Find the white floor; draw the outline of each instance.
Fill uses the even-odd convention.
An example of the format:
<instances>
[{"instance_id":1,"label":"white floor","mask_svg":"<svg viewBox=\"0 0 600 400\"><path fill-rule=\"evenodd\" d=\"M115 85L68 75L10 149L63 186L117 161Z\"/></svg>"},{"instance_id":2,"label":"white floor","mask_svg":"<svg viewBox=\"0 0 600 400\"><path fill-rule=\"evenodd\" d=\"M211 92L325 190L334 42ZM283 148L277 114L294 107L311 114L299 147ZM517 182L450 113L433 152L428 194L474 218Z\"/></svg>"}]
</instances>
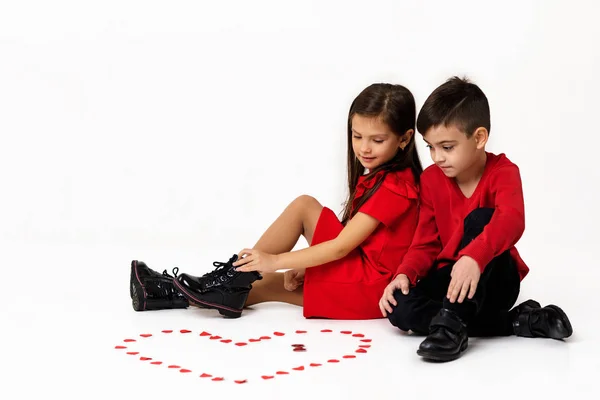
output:
<instances>
[{"instance_id":1,"label":"white floor","mask_svg":"<svg viewBox=\"0 0 600 400\"><path fill-rule=\"evenodd\" d=\"M434 364L424 362L414 353L422 338L403 335L385 320L365 321L304 320L300 308L278 303L268 303L246 311L239 320L225 320L214 311L194 309L135 313L131 307L128 288L129 261L136 257L161 270L178 264L183 271L205 272L211 265L203 259L202 266L186 268L182 265L198 265L198 255L166 250L119 248L112 246L82 247L63 245L32 245L2 242L0 258L4 279L0 312L0 330L2 381L3 398L12 399L48 397L61 399L116 398L162 399L253 398L420 399L555 398L598 399L600 394L596 380L600 371L598 336L597 283L587 281L587 296L563 293L557 297L573 323L575 334L565 342L525 338L471 339L469 350L462 358L452 363ZM305 344L307 352L293 352L291 344ZM363 353L355 353L360 345L372 345ZM525 286L520 301L530 297ZM272 337L258 342L248 342L262 336ZM203 331L222 338L199 336ZM544 304L553 299L537 298ZM224 381L213 381L212 377L223 377ZM247 380L238 385L234 380ZM305 367L300 372L292 368ZM213 376L201 378L201 373Z\"/></svg>"}]
</instances>

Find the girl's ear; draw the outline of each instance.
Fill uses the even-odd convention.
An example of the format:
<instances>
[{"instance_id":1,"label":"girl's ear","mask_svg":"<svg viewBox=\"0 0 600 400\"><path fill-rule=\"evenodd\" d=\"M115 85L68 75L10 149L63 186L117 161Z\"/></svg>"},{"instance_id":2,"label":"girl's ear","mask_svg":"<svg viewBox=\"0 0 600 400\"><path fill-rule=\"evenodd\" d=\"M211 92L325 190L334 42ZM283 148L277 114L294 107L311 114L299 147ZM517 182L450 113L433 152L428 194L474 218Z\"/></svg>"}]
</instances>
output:
<instances>
[{"instance_id":1,"label":"girl's ear","mask_svg":"<svg viewBox=\"0 0 600 400\"><path fill-rule=\"evenodd\" d=\"M409 129L409 130L405 132L405 134L401 137L399 145L399 146L403 151L410 142L411 139L414 133L414 131L413 129Z\"/></svg>"}]
</instances>

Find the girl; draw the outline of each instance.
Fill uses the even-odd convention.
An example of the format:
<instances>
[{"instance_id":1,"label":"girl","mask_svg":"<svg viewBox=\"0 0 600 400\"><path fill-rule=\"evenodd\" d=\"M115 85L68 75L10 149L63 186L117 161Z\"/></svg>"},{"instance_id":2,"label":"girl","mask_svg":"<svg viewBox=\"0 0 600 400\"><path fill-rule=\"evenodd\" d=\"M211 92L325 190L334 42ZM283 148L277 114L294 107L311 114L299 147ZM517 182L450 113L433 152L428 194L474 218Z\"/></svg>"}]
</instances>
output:
<instances>
[{"instance_id":1,"label":"girl","mask_svg":"<svg viewBox=\"0 0 600 400\"><path fill-rule=\"evenodd\" d=\"M417 223L418 181L422 168L414 142L414 132L416 111L414 97L404 86L388 84L373 84L362 91L351 104L348 119L348 174L349 196L340 222L332 211L310 196L300 196L292 202L266 231L252 249L244 249L225 263L215 262L216 270L199 277L183 273L174 279L164 271L162 276L140 262L132 261L131 288L134 310L187 307L187 302L201 307L217 309L221 314L231 317L240 317L244 307L267 301L278 301L303 306L304 316L340 319L363 319L382 318L377 302L410 245ZM311 247L296 251L292 250L300 236L304 236ZM151 290L158 283L160 290ZM282 269L287 269L286 273L276 273Z\"/></svg>"}]
</instances>

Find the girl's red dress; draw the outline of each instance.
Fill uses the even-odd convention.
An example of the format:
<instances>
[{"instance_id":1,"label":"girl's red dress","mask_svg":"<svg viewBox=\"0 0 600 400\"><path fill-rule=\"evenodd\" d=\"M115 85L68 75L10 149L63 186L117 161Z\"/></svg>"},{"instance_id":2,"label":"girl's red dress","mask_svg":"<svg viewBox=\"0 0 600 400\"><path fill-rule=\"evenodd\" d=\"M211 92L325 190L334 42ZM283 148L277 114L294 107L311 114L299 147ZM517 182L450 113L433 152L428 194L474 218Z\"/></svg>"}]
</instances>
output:
<instances>
[{"instance_id":1,"label":"girl's red dress","mask_svg":"<svg viewBox=\"0 0 600 400\"><path fill-rule=\"evenodd\" d=\"M304 317L309 318L317 317L336 319L367 319L382 318L378 304L385 288L389 284L411 243L418 221L418 186L410 169L388 173L381 185L368 201L358 210L377 219L381 223L372 234L356 249L343 258L323 265L306 269L304 285ZM317 222L311 246L336 238L344 227L330 208L324 207ZM367 189L373 186L380 176L367 180L362 175L359 179L353 204L357 202Z\"/></svg>"}]
</instances>

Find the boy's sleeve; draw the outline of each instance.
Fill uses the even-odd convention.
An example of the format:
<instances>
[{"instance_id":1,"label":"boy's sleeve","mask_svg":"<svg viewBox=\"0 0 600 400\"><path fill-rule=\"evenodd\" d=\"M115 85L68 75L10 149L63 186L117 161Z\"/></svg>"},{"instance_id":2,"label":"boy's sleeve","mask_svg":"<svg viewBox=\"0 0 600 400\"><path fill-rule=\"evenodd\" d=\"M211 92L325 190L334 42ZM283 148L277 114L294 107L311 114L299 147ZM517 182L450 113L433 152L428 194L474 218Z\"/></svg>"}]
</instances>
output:
<instances>
[{"instance_id":1,"label":"boy's sleeve","mask_svg":"<svg viewBox=\"0 0 600 400\"><path fill-rule=\"evenodd\" d=\"M437 227L431 194L431 190L425 181L425 177L422 176L420 195L420 201L419 220L413 240L409 249L402 261L396 272L396 276L400 274L405 274L414 286L419 278L425 276L427 272L433 265L442 248Z\"/></svg>"},{"instance_id":2,"label":"boy's sleeve","mask_svg":"<svg viewBox=\"0 0 600 400\"><path fill-rule=\"evenodd\" d=\"M404 213L412 207L416 207L416 203L417 197L411 200L409 197L391 190L385 185L381 185L365 203L360 207L359 212L361 212L371 216L387 226L392 226L396 221L402 217Z\"/></svg>"},{"instance_id":3,"label":"boy's sleeve","mask_svg":"<svg viewBox=\"0 0 600 400\"><path fill-rule=\"evenodd\" d=\"M518 167L514 164L497 170L491 177L491 187L495 192L495 209L491 220L484 228L483 232L479 235L459 253L459 257L466 255L476 260L482 272L492 259L513 247L523 234L525 228L524 203L521 178Z\"/></svg>"}]
</instances>

